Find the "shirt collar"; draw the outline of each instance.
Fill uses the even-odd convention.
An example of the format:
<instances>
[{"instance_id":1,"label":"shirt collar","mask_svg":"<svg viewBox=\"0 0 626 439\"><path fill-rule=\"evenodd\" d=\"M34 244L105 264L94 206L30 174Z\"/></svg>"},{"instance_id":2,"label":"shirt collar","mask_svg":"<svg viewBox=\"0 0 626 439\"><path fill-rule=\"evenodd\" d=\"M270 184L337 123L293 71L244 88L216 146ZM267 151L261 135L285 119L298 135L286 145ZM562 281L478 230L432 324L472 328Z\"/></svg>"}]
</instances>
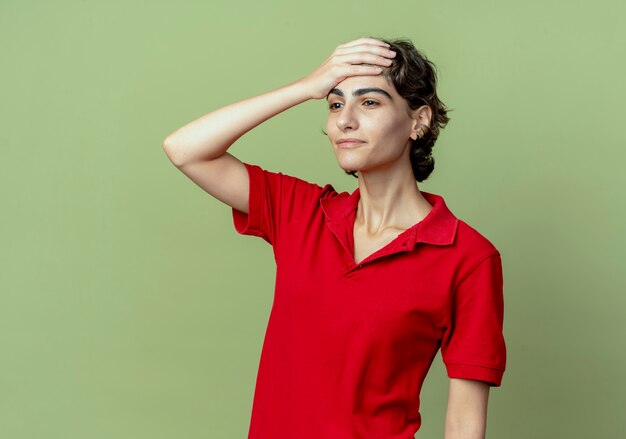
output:
<instances>
[{"instance_id":1,"label":"shirt collar","mask_svg":"<svg viewBox=\"0 0 626 439\"><path fill-rule=\"evenodd\" d=\"M416 243L421 242L438 245L445 245L452 244L454 241L459 220L455 216L448 208L442 196L428 192L420 191L421 193L433 207L426 217L406 231L409 235L411 241ZM334 223L340 223L346 220L349 216L357 207L360 196L360 190L358 187L351 193L343 192L333 197L324 197L320 199L321 206L328 220Z\"/></svg>"}]
</instances>

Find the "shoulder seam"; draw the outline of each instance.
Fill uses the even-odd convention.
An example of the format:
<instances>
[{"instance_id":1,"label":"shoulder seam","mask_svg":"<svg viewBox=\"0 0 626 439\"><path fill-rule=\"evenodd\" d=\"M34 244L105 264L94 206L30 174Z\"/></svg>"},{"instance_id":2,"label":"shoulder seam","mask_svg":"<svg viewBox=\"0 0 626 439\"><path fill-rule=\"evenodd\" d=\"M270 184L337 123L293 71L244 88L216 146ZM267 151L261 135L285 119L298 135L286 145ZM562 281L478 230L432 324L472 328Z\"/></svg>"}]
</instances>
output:
<instances>
[{"instance_id":1,"label":"shoulder seam","mask_svg":"<svg viewBox=\"0 0 626 439\"><path fill-rule=\"evenodd\" d=\"M486 260L490 257L495 256L496 256L500 257L501 255L499 251L494 251L496 252L491 252L487 254L480 258L479 259L472 267L457 283L454 289L456 291L465 280Z\"/></svg>"}]
</instances>

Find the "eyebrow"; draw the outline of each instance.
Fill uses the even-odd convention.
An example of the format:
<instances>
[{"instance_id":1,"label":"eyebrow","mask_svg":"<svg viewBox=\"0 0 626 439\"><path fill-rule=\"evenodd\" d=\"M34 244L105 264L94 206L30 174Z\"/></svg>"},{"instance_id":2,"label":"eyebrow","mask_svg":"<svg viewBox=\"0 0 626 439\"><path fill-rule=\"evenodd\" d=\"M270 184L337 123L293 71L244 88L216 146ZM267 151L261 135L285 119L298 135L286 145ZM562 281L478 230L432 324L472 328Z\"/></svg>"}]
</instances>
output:
<instances>
[{"instance_id":1,"label":"eyebrow","mask_svg":"<svg viewBox=\"0 0 626 439\"><path fill-rule=\"evenodd\" d=\"M386 91L380 88L375 87L363 88L352 91L352 96L357 97L371 92L378 93L382 94L388 98L388 99L393 100L392 96ZM334 88L329 92L326 98L328 101L330 94L335 94L342 97L345 95L340 89Z\"/></svg>"}]
</instances>

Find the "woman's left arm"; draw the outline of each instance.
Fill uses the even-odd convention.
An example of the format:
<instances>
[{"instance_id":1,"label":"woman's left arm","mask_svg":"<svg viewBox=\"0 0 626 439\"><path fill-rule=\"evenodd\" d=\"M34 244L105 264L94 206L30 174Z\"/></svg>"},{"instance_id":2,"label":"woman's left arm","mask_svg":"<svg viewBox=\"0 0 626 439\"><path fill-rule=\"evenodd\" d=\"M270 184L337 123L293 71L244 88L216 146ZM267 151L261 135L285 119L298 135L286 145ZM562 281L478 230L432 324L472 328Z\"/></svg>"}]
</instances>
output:
<instances>
[{"instance_id":1,"label":"woman's left arm","mask_svg":"<svg viewBox=\"0 0 626 439\"><path fill-rule=\"evenodd\" d=\"M485 382L477 380L451 378L446 419L444 439L485 439L485 434L489 392L490 386Z\"/></svg>"}]
</instances>

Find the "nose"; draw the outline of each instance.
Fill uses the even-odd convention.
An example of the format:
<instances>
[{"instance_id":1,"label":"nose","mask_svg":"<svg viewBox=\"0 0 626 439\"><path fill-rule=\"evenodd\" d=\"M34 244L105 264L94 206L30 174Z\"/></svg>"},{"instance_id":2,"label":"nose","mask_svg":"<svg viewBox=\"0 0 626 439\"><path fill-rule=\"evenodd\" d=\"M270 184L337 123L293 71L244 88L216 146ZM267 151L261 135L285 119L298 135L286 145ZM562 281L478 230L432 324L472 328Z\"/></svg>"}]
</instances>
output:
<instances>
[{"instance_id":1,"label":"nose","mask_svg":"<svg viewBox=\"0 0 626 439\"><path fill-rule=\"evenodd\" d=\"M353 129L357 129L357 122L354 113L349 105L345 104L344 105L336 121L337 126L340 130Z\"/></svg>"}]
</instances>

